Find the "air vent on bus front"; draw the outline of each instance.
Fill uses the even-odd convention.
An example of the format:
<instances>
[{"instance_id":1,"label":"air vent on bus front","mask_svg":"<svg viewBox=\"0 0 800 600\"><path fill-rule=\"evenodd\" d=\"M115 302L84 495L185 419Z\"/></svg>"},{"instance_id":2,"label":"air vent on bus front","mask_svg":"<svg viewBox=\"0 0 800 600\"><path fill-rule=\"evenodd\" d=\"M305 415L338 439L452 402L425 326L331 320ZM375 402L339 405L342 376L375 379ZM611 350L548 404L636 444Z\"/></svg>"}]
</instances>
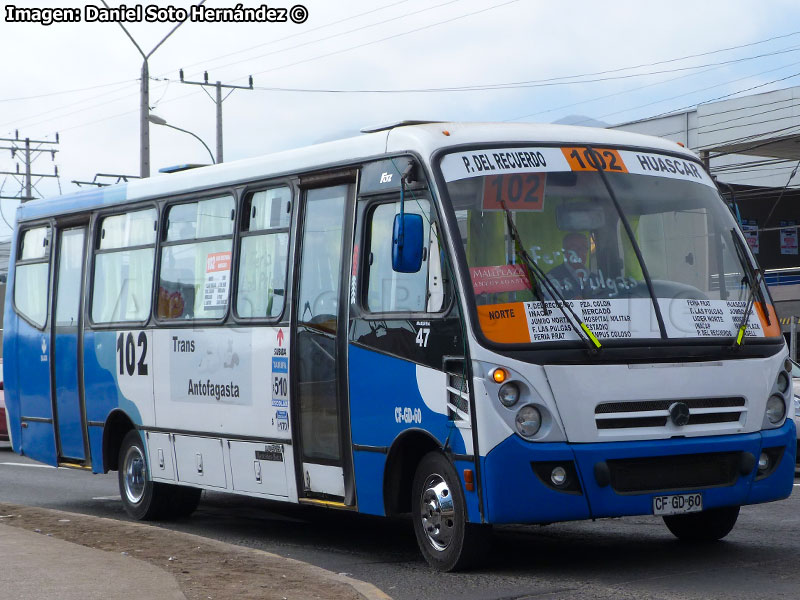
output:
<instances>
[{"instance_id":1,"label":"air vent on bus front","mask_svg":"<svg viewBox=\"0 0 800 600\"><path fill-rule=\"evenodd\" d=\"M744 397L723 397L721 398L701 398L674 400L659 400L600 403L595 409L595 421L598 430L658 427L666 427L670 420L670 407L676 402L681 402L689 408L689 419L685 426L736 422L742 420L747 410Z\"/></svg>"}]
</instances>

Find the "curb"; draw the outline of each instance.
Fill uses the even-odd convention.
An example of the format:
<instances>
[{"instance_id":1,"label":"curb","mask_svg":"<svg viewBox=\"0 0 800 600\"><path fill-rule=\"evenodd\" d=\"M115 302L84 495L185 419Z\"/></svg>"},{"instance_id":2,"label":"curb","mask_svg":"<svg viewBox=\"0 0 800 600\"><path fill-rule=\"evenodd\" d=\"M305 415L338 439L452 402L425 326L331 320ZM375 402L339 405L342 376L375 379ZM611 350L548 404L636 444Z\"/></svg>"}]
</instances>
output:
<instances>
[{"instance_id":1,"label":"curb","mask_svg":"<svg viewBox=\"0 0 800 600\"><path fill-rule=\"evenodd\" d=\"M101 542L86 543L71 538L66 529L57 525L67 519L76 526L89 525L107 532L117 531L119 540L124 539L124 532L139 532L148 536L164 536L166 545L171 538L207 552L231 557L248 555L255 561L259 561L270 567L277 565L286 566L286 572L292 575L291 581L314 580L338 584L333 587L347 586L358 596L366 600L392 600L390 596L372 584L291 558L284 557L267 551L237 545L190 533L186 533L138 522L132 522L43 508L0 503L0 513L13 516L2 519L2 524L27 530L36 529L53 537L83 546L113 553L119 550L120 540L114 548L105 547ZM162 558L136 557L171 573ZM190 578L178 577L182 590L191 582ZM336 589L332 589L326 598L337 598Z\"/></svg>"}]
</instances>

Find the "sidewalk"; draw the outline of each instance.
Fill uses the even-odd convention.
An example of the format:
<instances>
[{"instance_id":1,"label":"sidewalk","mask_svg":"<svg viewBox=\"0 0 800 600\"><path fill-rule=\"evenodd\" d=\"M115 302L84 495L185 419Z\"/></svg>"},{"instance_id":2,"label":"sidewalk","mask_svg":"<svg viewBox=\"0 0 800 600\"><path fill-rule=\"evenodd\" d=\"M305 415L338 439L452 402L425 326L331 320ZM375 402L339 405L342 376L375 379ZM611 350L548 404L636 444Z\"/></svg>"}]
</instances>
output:
<instances>
[{"instance_id":1,"label":"sidewalk","mask_svg":"<svg viewBox=\"0 0 800 600\"><path fill-rule=\"evenodd\" d=\"M163 570L132 557L88 548L44 535L5 525L0 525L0 586L4 597L19 600L41 600L47 598L58 598L62 600L127 600L134 597L155 600L186 600L175 578Z\"/></svg>"},{"instance_id":2,"label":"sidewalk","mask_svg":"<svg viewBox=\"0 0 800 600\"><path fill-rule=\"evenodd\" d=\"M0 597L18 600L43 600L53 598L61 600L127 600L134 598L153 600L392 600L374 585L278 555L150 525L38 508L0 503Z\"/></svg>"}]
</instances>

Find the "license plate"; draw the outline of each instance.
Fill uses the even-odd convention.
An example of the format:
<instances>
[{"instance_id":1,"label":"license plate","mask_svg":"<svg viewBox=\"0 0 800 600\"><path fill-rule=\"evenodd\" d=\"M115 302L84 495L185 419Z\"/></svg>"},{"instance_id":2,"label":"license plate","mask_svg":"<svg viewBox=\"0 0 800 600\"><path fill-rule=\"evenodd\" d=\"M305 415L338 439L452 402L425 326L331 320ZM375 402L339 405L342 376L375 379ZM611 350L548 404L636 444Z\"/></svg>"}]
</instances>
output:
<instances>
[{"instance_id":1,"label":"license plate","mask_svg":"<svg viewBox=\"0 0 800 600\"><path fill-rule=\"evenodd\" d=\"M653 497L653 514L659 516L689 513L702 511L702 494L697 493L691 494L664 495Z\"/></svg>"}]
</instances>

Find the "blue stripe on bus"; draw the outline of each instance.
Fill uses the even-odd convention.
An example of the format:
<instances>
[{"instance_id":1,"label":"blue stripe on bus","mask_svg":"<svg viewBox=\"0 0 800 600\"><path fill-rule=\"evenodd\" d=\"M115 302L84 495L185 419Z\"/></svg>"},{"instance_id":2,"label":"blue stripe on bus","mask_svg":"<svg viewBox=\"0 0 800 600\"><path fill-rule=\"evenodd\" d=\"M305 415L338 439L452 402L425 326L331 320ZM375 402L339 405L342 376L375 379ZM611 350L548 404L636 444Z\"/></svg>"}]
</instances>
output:
<instances>
[{"instance_id":1,"label":"blue stripe on bus","mask_svg":"<svg viewBox=\"0 0 800 600\"><path fill-rule=\"evenodd\" d=\"M44 200L34 201L21 204L18 210L17 216L19 221L29 220L56 215L72 214L79 212L93 210L120 203L125 201L127 197L127 184L116 185L79 191L74 193Z\"/></svg>"},{"instance_id":2,"label":"blue stripe on bus","mask_svg":"<svg viewBox=\"0 0 800 600\"><path fill-rule=\"evenodd\" d=\"M593 518L652 514L652 493L618 494L609 486L600 487L594 477L594 464L608 459L646 457L732 451L747 451L758 457L762 448L784 446L785 452L777 469L769 476L756 482L754 473L740 477L734 485L702 489L704 509L777 500L787 497L792 491L796 446L794 423L790 419L782 428L758 433L681 439L663 440L577 444L555 443L529 443L516 436L510 437L492 450L483 461L486 510L490 523L538 523ZM554 491L538 480L531 467L531 461L570 460L576 460L584 495L572 495ZM683 490L673 490L664 494L696 491L689 488Z\"/></svg>"},{"instance_id":3,"label":"blue stripe on bus","mask_svg":"<svg viewBox=\"0 0 800 600\"><path fill-rule=\"evenodd\" d=\"M446 414L446 390L442 384L440 400L443 413L435 412L424 403L417 382L417 364L356 346L349 345L349 369L351 432L353 444L368 446L391 447L400 434L411 429L421 429L430 434L455 454L466 454L463 434L470 435L470 431L459 430ZM381 453L358 451L353 454L359 512L384 515L383 485L386 455ZM477 492L465 492L469 521L480 521ZM398 408L401 415L413 415L410 419L396 418ZM463 469L470 465L465 463L457 465ZM463 478L463 472L459 469L459 476Z\"/></svg>"},{"instance_id":4,"label":"blue stripe on bus","mask_svg":"<svg viewBox=\"0 0 800 600\"><path fill-rule=\"evenodd\" d=\"M116 348L117 331L94 331L86 330L84 340L84 368L85 398L92 400L86 402L86 415L89 422L105 422L111 412L116 409L120 409L130 418L134 425L143 425L140 412L134 403L123 395L119 387ZM102 472L103 467L102 444L102 427L89 427L92 468L94 472Z\"/></svg>"}]
</instances>

